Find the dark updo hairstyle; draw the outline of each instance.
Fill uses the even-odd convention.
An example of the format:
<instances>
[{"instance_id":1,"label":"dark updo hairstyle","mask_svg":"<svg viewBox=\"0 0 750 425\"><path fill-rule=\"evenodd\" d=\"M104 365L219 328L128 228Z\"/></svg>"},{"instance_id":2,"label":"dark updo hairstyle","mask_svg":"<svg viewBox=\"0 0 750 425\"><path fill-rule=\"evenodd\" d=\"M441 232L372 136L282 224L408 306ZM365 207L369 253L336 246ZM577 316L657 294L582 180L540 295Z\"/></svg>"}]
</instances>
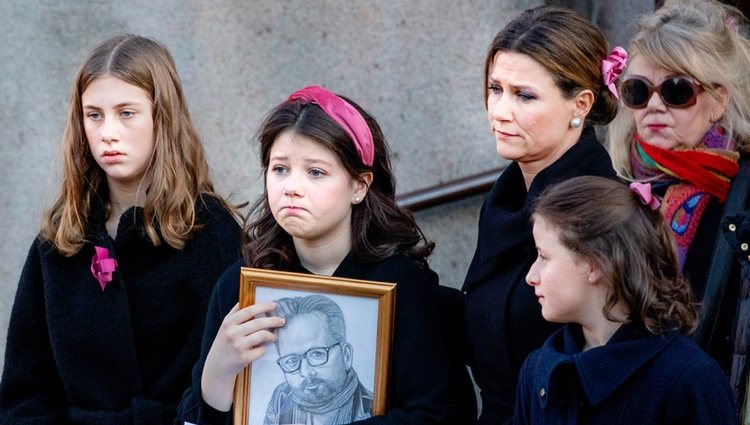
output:
<instances>
[{"instance_id":1,"label":"dark updo hairstyle","mask_svg":"<svg viewBox=\"0 0 750 425\"><path fill-rule=\"evenodd\" d=\"M613 321L610 311L622 299L630 308L630 319L641 321L652 334L661 334L674 328L686 333L694 332L697 322L697 305L693 302L691 288L685 279L681 276L671 231L664 222L660 212L643 205L638 194L620 182L602 177L584 176L566 180L545 190L536 201L533 216L542 218L559 230L560 242L579 257L592 262L602 271L604 283L610 286L604 309L604 316Z\"/></svg>"},{"instance_id":2,"label":"dark updo hairstyle","mask_svg":"<svg viewBox=\"0 0 750 425\"><path fill-rule=\"evenodd\" d=\"M607 42L600 30L581 14L573 10L559 7L541 6L523 12L504 27L496 36L491 44L486 57L484 98L486 103L488 96L488 80L490 71L498 52L510 52L526 55L540 64L550 73L556 85L562 92L564 98L571 99L582 90L588 89L592 91L595 97L595 102L586 119L587 124L604 125L608 123L615 117L617 110L617 100L604 84L601 68L602 61L608 56Z\"/></svg>"},{"instance_id":3,"label":"dark updo hairstyle","mask_svg":"<svg viewBox=\"0 0 750 425\"><path fill-rule=\"evenodd\" d=\"M398 254L405 254L419 261L426 266L426 259L434 249L434 243L427 242L423 233L410 212L398 206L395 199L395 182L391 168L389 150L383 134L375 119L356 103L343 96L339 96L359 111L372 133L374 148L374 159L372 167L363 163L350 136L316 104L300 100L287 100L269 112L261 124L257 136L264 175L268 172L271 148L281 134L288 131L314 140L332 151L339 159L352 178L359 179L363 172L372 172L373 178L364 200L352 206L352 243L351 250L356 260L363 263L373 263ZM282 229L273 216L268 201L267 190L264 183L264 193L256 201L246 219L246 240L244 252L245 264L250 267L273 269L287 268L294 257L294 247L291 236Z\"/></svg>"}]
</instances>

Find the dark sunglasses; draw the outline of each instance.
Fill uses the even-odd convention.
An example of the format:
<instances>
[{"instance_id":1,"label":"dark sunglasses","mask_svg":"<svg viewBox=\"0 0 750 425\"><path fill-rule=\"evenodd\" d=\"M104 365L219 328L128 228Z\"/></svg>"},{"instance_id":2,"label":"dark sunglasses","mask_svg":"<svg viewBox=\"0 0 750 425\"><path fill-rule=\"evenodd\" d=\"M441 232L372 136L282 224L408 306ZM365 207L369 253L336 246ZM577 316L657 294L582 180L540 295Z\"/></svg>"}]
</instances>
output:
<instances>
[{"instance_id":1,"label":"dark sunglasses","mask_svg":"<svg viewBox=\"0 0 750 425\"><path fill-rule=\"evenodd\" d=\"M696 103L699 92L703 89L699 83L695 82L692 78L681 76L667 78L659 84L654 86L644 78L640 77L631 77L623 81L620 88L620 96L624 103L630 108L639 109L646 107L654 92L658 93L661 99L666 106L674 108L687 108L692 106Z\"/></svg>"}]
</instances>

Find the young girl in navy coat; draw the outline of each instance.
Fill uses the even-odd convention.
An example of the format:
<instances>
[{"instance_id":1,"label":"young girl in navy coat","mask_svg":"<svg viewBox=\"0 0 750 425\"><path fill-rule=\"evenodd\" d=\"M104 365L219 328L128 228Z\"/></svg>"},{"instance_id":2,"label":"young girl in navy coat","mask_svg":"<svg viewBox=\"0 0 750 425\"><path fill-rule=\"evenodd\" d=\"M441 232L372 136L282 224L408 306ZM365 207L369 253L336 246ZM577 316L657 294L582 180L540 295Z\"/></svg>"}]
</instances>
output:
<instances>
[{"instance_id":1,"label":"young girl in navy coat","mask_svg":"<svg viewBox=\"0 0 750 425\"><path fill-rule=\"evenodd\" d=\"M634 182L631 188L612 180L590 176L571 179L550 188L540 196L533 212L533 232L538 255L525 279L534 289L546 320L566 324L525 360L519 382L514 424L681 424L735 425L736 421L733 399L727 378L716 362L706 354L686 335L695 328L697 311L688 285L679 274L678 261L670 234L658 210L659 201L651 195L650 186Z\"/></svg>"},{"instance_id":2,"label":"young girl in navy coat","mask_svg":"<svg viewBox=\"0 0 750 425\"><path fill-rule=\"evenodd\" d=\"M462 388L445 376L450 376L434 307L438 279L425 262L434 245L427 242L410 213L397 206L388 150L382 132L374 119L355 103L318 86L310 86L296 92L269 113L259 129L260 157L265 173L265 192L253 207L247 228L249 240L244 249L244 266L366 280L396 282L397 288L388 411L385 416L371 417L355 423L361 424L455 424L472 422L475 407L459 406ZM186 392L179 410L180 420L201 424L230 424L235 378L245 367L266 353L263 344L277 340L274 330L284 325L283 320L273 315L274 303L270 302L238 309L240 261L222 276L211 298L204 337L202 356L193 373L193 387ZM312 412L303 423L319 423Z\"/></svg>"},{"instance_id":3,"label":"young girl in navy coat","mask_svg":"<svg viewBox=\"0 0 750 425\"><path fill-rule=\"evenodd\" d=\"M0 386L0 424L172 424L181 394L190 382L190 371L198 357L208 298L220 274L240 257L241 228L231 209L214 191L201 141L192 124L174 63L167 49L155 40L133 35L111 37L95 48L81 67L73 83L63 150L63 173L59 197L44 217L41 231L31 247L20 279L10 320L3 377Z\"/></svg>"}]
</instances>

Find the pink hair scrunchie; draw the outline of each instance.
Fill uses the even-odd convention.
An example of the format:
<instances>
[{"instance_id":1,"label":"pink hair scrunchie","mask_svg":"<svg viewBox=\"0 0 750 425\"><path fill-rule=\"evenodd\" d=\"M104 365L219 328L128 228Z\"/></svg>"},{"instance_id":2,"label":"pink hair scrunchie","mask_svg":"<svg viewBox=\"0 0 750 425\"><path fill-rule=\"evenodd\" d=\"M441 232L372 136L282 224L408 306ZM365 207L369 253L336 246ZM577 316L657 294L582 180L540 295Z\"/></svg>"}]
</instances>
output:
<instances>
[{"instance_id":1,"label":"pink hair scrunchie","mask_svg":"<svg viewBox=\"0 0 750 425\"><path fill-rule=\"evenodd\" d=\"M374 161L374 147L373 138L370 129L362 115L350 104L332 92L320 86L312 85L299 90L291 94L287 100L301 100L317 104L326 114L343 128L351 138L360 157L363 163L368 166L372 166Z\"/></svg>"},{"instance_id":2,"label":"pink hair scrunchie","mask_svg":"<svg viewBox=\"0 0 750 425\"><path fill-rule=\"evenodd\" d=\"M639 182L632 182L629 187L634 192L639 196L641 202L652 210L657 210L661 204L659 200L656 196L652 194L651 188L651 184L649 183L644 184Z\"/></svg>"},{"instance_id":3,"label":"pink hair scrunchie","mask_svg":"<svg viewBox=\"0 0 750 425\"><path fill-rule=\"evenodd\" d=\"M615 83L626 67L628 55L625 49L620 46L615 46L606 59L602 60L601 67L604 83L618 100L619 96Z\"/></svg>"}]
</instances>

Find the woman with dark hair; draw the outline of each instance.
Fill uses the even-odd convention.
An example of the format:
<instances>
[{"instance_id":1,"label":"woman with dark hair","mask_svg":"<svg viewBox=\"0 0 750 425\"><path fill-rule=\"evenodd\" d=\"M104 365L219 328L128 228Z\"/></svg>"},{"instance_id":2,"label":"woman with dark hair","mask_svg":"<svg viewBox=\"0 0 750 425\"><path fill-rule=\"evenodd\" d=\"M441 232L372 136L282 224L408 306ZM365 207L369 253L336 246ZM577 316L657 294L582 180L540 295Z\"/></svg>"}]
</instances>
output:
<instances>
[{"instance_id":1,"label":"woman with dark hair","mask_svg":"<svg viewBox=\"0 0 750 425\"><path fill-rule=\"evenodd\" d=\"M542 191L553 183L580 175L592 175L616 178L609 156L597 139L592 124L607 124L616 113L616 92L614 82L625 64L626 54L620 47L609 53L605 37L592 23L573 10L553 7L539 7L523 12L497 34L487 53L485 69L485 96L488 118L498 154L511 162L490 191L480 211L477 247L463 286L466 296L466 320L469 362L482 399L481 424L496 424L508 421L512 418L518 372L527 355L536 348L559 326L545 322L532 290L525 284L524 277L535 257L530 221L531 204Z\"/></svg>"},{"instance_id":2,"label":"woman with dark hair","mask_svg":"<svg viewBox=\"0 0 750 425\"><path fill-rule=\"evenodd\" d=\"M428 268L426 258L434 248L425 238L409 212L397 206L388 150L384 137L376 121L355 103L318 86L310 86L296 92L267 115L259 130L260 157L265 173L265 191L255 204L248 218L245 258L227 271L219 281L210 303L201 358L193 371L193 385L184 396L179 419L198 424L230 424L235 377L249 364L265 354L264 343L276 341L275 329L285 326L284 320L273 314L275 302L262 303L238 309L240 266L367 280L394 282L397 288L388 411L384 416L353 416L340 423L375 424L458 424L470 420L471 412L460 405L460 388L450 380L434 305L438 285L436 274ZM293 417L301 423L327 423L328 411L319 406L314 410L297 409ZM338 355L341 346L332 347L332 355ZM362 409L344 409L356 413ZM309 368L314 374L318 365Z\"/></svg>"}]
</instances>

